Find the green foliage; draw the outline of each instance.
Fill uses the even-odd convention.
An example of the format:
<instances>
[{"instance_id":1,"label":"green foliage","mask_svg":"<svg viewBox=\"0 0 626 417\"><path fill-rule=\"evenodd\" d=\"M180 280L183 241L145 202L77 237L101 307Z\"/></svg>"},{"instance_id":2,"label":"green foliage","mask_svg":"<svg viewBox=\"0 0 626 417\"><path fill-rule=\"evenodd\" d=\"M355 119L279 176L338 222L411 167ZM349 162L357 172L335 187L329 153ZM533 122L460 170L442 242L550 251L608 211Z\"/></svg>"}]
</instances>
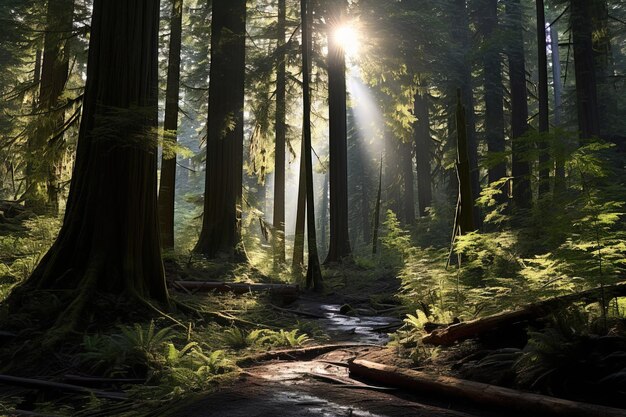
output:
<instances>
[{"instance_id":1,"label":"green foliage","mask_svg":"<svg viewBox=\"0 0 626 417\"><path fill-rule=\"evenodd\" d=\"M255 329L247 332L237 327L233 327L224 331L221 337L221 341L227 346L234 349L241 349L251 347L267 347L265 346L279 347L283 346L294 347L300 346L311 340L307 334L300 334L300 330L296 329L289 331L283 330L275 331L268 329Z\"/></svg>"}]
</instances>

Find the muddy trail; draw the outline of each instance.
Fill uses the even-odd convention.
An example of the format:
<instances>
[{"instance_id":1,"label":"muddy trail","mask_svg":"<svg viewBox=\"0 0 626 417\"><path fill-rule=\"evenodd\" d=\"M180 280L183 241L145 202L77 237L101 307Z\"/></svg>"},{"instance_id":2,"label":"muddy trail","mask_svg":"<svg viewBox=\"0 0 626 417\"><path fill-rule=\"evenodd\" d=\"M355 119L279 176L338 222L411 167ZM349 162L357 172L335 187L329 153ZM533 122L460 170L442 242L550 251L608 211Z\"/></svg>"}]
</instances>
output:
<instances>
[{"instance_id":1,"label":"muddy trail","mask_svg":"<svg viewBox=\"0 0 626 417\"><path fill-rule=\"evenodd\" d=\"M343 345L354 344L349 347L340 347L314 357L303 358L287 354L268 361L251 362L243 366L243 371L235 382L210 394L197 397L168 411L169 416L209 417L344 416L422 416L427 417L460 416L483 416L490 415L463 404L452 404L443 399L421 397L389 387L379 386L351 377L348 367L349 363L357 358L393 365L410 366L410 362L399 359L394 349L385 347L389 339L388 334L400 326L403 322L395 317L379 315L362 305L354 308L342 303L344 299L317 298L313 296L302 296L287 309L295 314L312 318L317 325L326 331L334 344Z\"/></svg>"}]
</instances>

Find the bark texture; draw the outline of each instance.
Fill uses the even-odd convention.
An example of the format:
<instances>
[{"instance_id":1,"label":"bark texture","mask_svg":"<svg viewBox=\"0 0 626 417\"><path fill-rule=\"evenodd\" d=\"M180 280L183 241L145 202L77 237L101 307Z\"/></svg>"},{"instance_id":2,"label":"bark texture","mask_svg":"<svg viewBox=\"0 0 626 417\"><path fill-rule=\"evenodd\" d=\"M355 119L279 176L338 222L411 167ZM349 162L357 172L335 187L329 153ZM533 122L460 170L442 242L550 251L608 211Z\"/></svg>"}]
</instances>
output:
<instances>
[{"instance_id":1,"label":"bark texture","mask_svg":"<svg viewBox=\"0 0 626 417\"><path fill-rule=\"evenodd\" d=\"M243 155L243 126L246 20L246 0L213 1L211 40L211 58L207 139L207 159L204 213L202 230L195 251L211 258L219 257L233 261L244 261L246 257L241 238Z\"/></svg>"},{"instance_id":2,"label":"bark texture","mask_svg":"<svg viewBox=\"0 0 626 417\"><path fill-rule=\"evenodd\" d=\"M156 185L157 61L159 0L94 0L93 9L85 97L74 170L65 217L59 236L26 283L14 292L14 299L34 303L33 290L54 290L61 296L69 297L62 313L55 317L58 327L71 329L90 316L83 313L96 298L95 293L111 294L117 298L143 299L152 298L167 304L168 299L161 256L157 218Z\"/></svg>"}]
</instances>

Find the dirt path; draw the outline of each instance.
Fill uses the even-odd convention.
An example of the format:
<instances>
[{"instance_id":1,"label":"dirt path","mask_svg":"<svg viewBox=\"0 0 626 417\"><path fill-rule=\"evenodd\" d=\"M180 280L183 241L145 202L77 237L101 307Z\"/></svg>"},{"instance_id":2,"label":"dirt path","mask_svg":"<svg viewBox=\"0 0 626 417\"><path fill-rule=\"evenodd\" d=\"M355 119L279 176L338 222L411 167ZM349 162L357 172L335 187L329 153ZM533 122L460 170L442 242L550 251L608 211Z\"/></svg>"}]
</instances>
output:
<instances>
[{"instance_id":1,"label":"dirt path","mask_svg":"<svg viewBox=\"0 0 626 417\"><path fill-rule=\"evenodd\" d=\"M169 416L208 417L266 417L289 416L305 417L322 416L396 417L405 416L442 417L471 417L485 414L475 414L449 409L449 404L440 402L426 401L386 387L377 387L350 378L347 368L348 361L357 357L383 361L391 359L394 355L388 349L372 347L337 350L308 361L275 361L246 368L237 382L216 392L170 411Z\"/></svg>"},{"instance_id":2,"label":"dirt path","mask_svg":"<svg viewBox=\"0 0 626 417\"><path fill-rule=\"evenodd\" d=\"M355 309L349 312L354 315L341 314L342 300L304 298L291 305L288 309L319 317L315 322L328 333L333 343L349 342L367 344L362 347L336 350L307 361L276 361L261 363L245 368L236 382L214 393L195 399L168 412L168 416L215 417L349 416L393 417L398 416L459 417L484 416L484 413L474 414L450 409L450 404L432 399L417 398L390 388L372 386L365 382L350 378L347 366L349 362L357 357L383 363L410 366L400 360L392 349L383 347L389 339L387 333L402 323L397 317L363 315L363 309Z\"/></svg>"}]
</instances>

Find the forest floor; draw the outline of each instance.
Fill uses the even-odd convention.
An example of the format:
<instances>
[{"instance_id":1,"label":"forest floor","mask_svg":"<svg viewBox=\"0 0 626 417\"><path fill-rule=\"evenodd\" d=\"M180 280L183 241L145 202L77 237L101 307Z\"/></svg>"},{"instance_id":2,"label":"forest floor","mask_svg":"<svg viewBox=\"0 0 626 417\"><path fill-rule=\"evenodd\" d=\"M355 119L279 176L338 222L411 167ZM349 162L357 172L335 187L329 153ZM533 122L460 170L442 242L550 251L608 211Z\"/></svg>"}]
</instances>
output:
<instances>
[{"instance_id":1,"label":"forest floor","mask_svg":"<svg viewBox=\"0 0 626 417\"><path fill-rule=\"evenodd\" d=\"M335 349L303 360L296 355L285 354L280 358L265 362L252 362L243 367L237 379L221 386L218 390L207 395L196 395L169 409L161 409L164 415L198 417L211 416L222 417L303 416L419 416L429 417L494 415L466 404L412 394L389 387L375 386L351 376L348 369L349 363L358 358L395 366L410 367L414 365L411 360L399 354L397 347L388 346L389 334L403 325L402 308L393 298L399 289L399 281L392 276L385 275L362 281L351 290L348 281L339 273L327 284L330 288L325 294L303 293L293 302L280 308L279 312L300 317L316 327L325 340L338 345ZM313 342L311 348L319 343Z\"/></svg>"},{"instance_id":2,"label":"forest floor","mask_svg":"<svg viewBox=\"0 0 626 417\"><path fill-rule=\"evenodd\" d=\"M11 382L0 381L0 415L18 415L60 417L133 416L243 417L284 416L499 416L502 411L471 404L451 396L427 394L423 391L398 389L394 386L358 377L349 371L354 360L364 360L405 369L417 369L434 378L443 375L462 377L455 365L467 366L484 377L505 379L510 376L512 364L521 354L520 347L503 349L468 341L446 348L425 346L418 340L424 335L407 324L407 307L400 298L401 282L390 269L353 265L324 268L325 292L299 291L297 297L248 292L241 294L207 292L183 288L175 282L185 281L252 282L279 284L289 281L285 277L267 276L251 266L210 263L191 259L166 263L172 299L195 310L197 314L174 312L151 321L133 324L113 323L105 330L85 334L72 345L49 357L50 363L35 373L31 370L12 374L47 383L68 382L87 391L73 392L64 388L42 385L11 386ZM19 356L19 348L9 359L27 365L29 359ZM23 345L27 336L26 330L17 337Z\"/></svg>"}]
</instances>

